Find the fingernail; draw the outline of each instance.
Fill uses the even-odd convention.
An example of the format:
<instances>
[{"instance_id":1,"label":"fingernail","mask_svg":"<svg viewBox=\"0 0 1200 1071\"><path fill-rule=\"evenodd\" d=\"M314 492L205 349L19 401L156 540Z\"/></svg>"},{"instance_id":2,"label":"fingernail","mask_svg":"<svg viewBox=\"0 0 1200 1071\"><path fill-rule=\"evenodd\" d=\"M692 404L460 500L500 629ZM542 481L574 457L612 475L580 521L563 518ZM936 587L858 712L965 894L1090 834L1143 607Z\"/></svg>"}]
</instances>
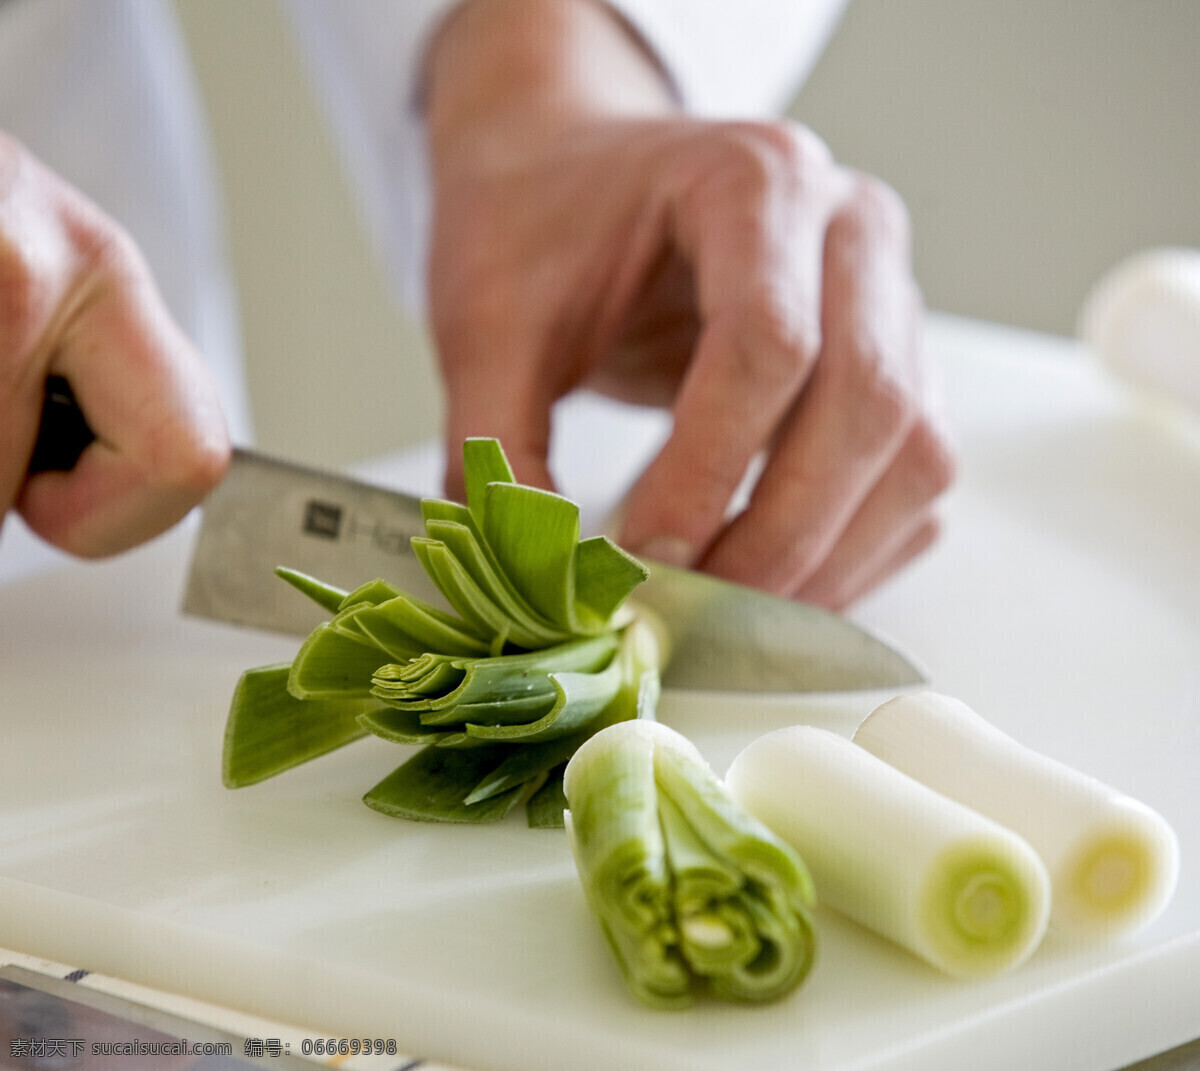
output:
<instances>
[{"instance_id":1,"label":"fingernail","mask_svg":"<svg viewBox=\"0 0 1200 1071\"><path fill-rule=\"evenodd\" d=\"M691 544L682 538L670 536L656 536L642 543L634 553L669 565L680 567L687 567L693 564L695 557L695 551Z\"/></svg>"}]
</instances>

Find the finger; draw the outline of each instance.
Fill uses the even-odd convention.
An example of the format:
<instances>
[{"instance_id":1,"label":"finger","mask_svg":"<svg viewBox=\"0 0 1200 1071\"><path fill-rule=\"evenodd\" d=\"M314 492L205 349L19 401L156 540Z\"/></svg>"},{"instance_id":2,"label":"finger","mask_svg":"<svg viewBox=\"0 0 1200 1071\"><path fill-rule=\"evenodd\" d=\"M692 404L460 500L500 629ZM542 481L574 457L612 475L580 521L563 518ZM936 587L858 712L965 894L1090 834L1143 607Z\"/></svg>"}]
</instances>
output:
<instances>
[{"instance_id":1,"label":"finger","mask_svg":"<svg viewBox=\"0 0 1200 1071\"><path fill-rule=\"evenodd\" d=\"M721 528L729 502L753 458L769 440L810 373L819 351L820 282L823 234L835 200L837 176L822 145L787 128L738 126L728 129L719 166L675 201L671 224L676 241L693 266L701 330L693 361L677 394L672 435L633 489L621 539L635 551L679 564L694 565Z\"/></svg>"},{"instance_id":2,"label":"finger","mask_svg":"<svg viewBox=\"0 0 1200 1071\"><path fill-rule=\"evenodd\" d=\"M937 525L931 518L934 501L952 484L955 464L945 439L927 421L918 422L881 480L876 484L840 536L834 548L810 577L790 593L798 598L839 610L851 604L916 553L912 548L926 549L936 533Z\"/></svg>"},{"instance_id":3,"label":"finger","mask_svg":"<svg viewBox=\"0 0 1200 1071\"><path fill-rule=\"evenodd\" d=\"M150 538L174 524L218 482L228 463L229 444L215 388L202 361L170 317L140 257L125 237L109 232L89 260L88 272L73 292L68 317L55 335L47 371L65 375L97 437L69 473L43 473L27 481L16 506L35 533L71 552L87 557L113 553Z\"/></svg>"},{"instance_id":4,"label":"finger","mask_svg":"<svg viewBox=\"0 0 1200 1071\"><path fill-rule=\"evenodd\" d=\"M669 408L676 396L694 352L699 336L694 282L691 267L675 251L664 256L650 273L634 312L617 341L589 373L585 382L589 388L631 404Z\"/></svg>"},{"instance_id":5,"label":"finger","mask_svg":"<svg viewBox=\"0 0 1200 1071\"><path fill-rule=\"evenodd\" d=\"M558 393L538 370L546 366L534 356L533 332L522 331L511 322L489 329L483 322L443 324L438 336L446 393L445 445L446 455L446 494L459 502L465 497L462 462L462 442L473 436L499 439L518 482L549 489L555 486L548 466L553 403Z\"/></svg>"},{"instance_id":6,"label":"finger","mask_svg":"<svg viewBox=\"0 0 1200 1071\"><path fill-rule=\"evenodd\" d=\"M941 520L935 516L927 516L915 524L903 541L893 548L889 554L872 562L872 568L858 573L853 582L836 591L810 591L806 585L794 594L797 599L819 605L835 612L843 611L890 579L936 543L941 531Z\"/></svg>"},{"instance_id":7,"label":"finger","mask_svg":"<svg viewBox=\"0 0 1200 1071\"><path fill-rule=\"evenodd\" d=\"M867 194L860 188L831 221L825 249L821 358L805 390L776 439L747 509L731 524L701 563L705 569L741 582L778 591L796 590L825 561L862 503L892 463L917 418L921 393L917 357L921 302L908 267L907 227L889 196L869 187Z\"/></svg>"}]
</instances>

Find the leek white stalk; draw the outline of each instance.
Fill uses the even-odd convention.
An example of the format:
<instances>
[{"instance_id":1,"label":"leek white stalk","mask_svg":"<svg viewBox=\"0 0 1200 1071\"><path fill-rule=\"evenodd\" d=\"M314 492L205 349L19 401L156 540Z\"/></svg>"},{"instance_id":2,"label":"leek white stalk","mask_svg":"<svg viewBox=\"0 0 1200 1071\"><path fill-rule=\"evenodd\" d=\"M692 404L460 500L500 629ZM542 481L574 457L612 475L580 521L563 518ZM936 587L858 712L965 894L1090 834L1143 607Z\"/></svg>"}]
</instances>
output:
<instances>
[{"instance_id":1,"label":"leek white stalk","mask_svg":"<svg viewBox=\"0 0 1200 1071\"><path fill-rule=\"evenodd\" d=\"M1178 841L1169 824L1157 812L1100 781L1028 747L1010 737L958 699L932 692L894 698L878 707L854 733L854 742L912 777L1011 828L1029 842L1044 860L1053 885L1052 929L1075 938L1099 938L1131 933L1159 915L1172 897L1178 874Z\"/></svg>"},{"instance_id":2,"label":"leek white stalk","mask_svg":"<svg viewBox=\"0 0 1200 1071\"><path fill-rule=\"evenodd\" d=\"M1032 954L1045 932L1050 905L1050 883L1044 867L1032 848L1013 832L913 780L838 734L810 726L793 726L760 736L736 757L725 778L731 796L794 848L809 867L820 901L907 949L950 975L979 978L1012 968Z\"/></svg>"}]
</instances>

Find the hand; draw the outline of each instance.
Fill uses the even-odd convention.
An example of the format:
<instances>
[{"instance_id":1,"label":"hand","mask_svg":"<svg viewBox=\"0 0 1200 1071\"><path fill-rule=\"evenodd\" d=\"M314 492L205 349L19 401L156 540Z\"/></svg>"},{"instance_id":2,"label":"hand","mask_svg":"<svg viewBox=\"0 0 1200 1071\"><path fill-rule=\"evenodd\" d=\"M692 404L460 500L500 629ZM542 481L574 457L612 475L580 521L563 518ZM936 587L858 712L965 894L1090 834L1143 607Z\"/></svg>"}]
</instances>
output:
<instances>
[{"instance_id":1,"label":"hand","mask_svg":"<svg viewBox=\"0 0 1200 1071\"><path fill-rule=\"evenodd\" d=\"M550 486L546 463L552 402L578 385L592 386L625 400L673 407L673 434L631 491L620 539L630 550L834 607L848 605L928 545L936 534L933 502L951 480L951 456L926 407L919 343L921 301L910 271L907 217L897 196L876 180L839 167L816 135L791 123L711 123L680 116L651 60L606 9L587 0L541 0L538 14L515 19L503 0L478 0L459 9L432 50L428 102L435 205L430 265L430 311L447 389L450 493L460 493L457 444L468 434L500 437L520 480ZM764 466L746 510L730 519L730 499L756 457Z\"/></svg>"},{"instance_id":2,"label":"hand","mask_svg":"<svg viewBox=\"0 0 1200 1071\"><path fill-rule=\"evenodd\" d=\"M36 534L68 551L87 558L114 553L157 535L184 516L219 479L228 463L229 445L215 390L202 361L173 322L132 242L117 226L15 142L0 133L0 518L14 507ZM46 378L53 373L66 377L96 437L71 471L26 475L38 431Z\"/></svg>"}]
</instances>

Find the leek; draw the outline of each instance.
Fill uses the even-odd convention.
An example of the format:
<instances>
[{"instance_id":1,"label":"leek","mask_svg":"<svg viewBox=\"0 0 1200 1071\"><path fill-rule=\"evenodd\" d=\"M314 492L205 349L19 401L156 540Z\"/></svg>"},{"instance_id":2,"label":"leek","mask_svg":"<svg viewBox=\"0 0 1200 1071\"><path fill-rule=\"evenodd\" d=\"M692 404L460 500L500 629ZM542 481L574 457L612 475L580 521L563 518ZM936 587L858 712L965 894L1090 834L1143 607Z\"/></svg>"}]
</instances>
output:
<instances>
[{"instance_id":1,"label":"leek","mask_svg":"<svg viewBox=\"0 0 1200 1071\"><path fill-rule=\"evenodd\" d=\"M1178 838L1163 817L1148 807L1092 777L1018 743L959 700L932 692L898 697L879 706L855 731L854 742L917 780L1015 830L1038 852L1049 872L1053 888L1050 925L1057 933L1077 939L1094 939L1132 933L1148 924L1164 910L1176 887L1179 865Z\"/></svg>"},{"instance_id":2,"label":"leek","mask_svg":"<svg viewBox=\"0 0 1200 1071\"><path fill-rule=\"evenodd\" d=\"M356 699L305 701L297 699L286 690L291 665L285 663L250 670L243 674L235 690L227 723L223 754L223 782L227 788L236 788L256 783L362 737L367 731L359 722L360 717L379 705L376 701Z\"/></svg>"},{"instance_id":3,"label":"leek","mask_svg":"<svg viewBox=\"0 0 1200 1071\"><path fill-rule=\"evenodd\" d=\"M725 778L730 795L799 852L810 868L822 902L950 974L967 979L988 976L1013 968L1034 952L1045 933L1051 900L1050 880L1036 852L1016 833L919 783L839 734L810 726L793 726L760 736L736 757Z\"/></svg>"},{"instance_id":4,"label":"leek","mask_svg":"<svg viewBox=\"0 0 1200 1071\"><path fill-rule=\"evenodd\" d=\"M651 716L658 696L662 629L624 603L649 571L605 538L580 540L578 506L559 495L517 484L497 441L471 438L464 445L467 503L428 499L421 504L426 534L412 539L413 551L444 597L446 607L431 605L377 577L348 592L290 568L277 574L332 615L309 634L291 663L248 672L236 691L227 724L224 757L225 782L231 788L261 780L369 733L388 742L423 748L363 797L377 811L420 820L489 821L501 818L520 802L527 802L527 819L537 826L562 825L561 772L576 747L592 733L618 720Z\"/></svg>"},{"instance_id":5,"label":"leek","mask_svg":"<svg viewBox=\"0 0 1200 1071\"><path fill-rule=\"evenodd\" d=\"M695 747L676 732L656 722L643 719L616 723L584 741L568 763L563 783L569 808L566 823L584 892L632 993L652 1007L685 1007L702 990L736 1001L764 1001L779 998L799 985L812 966L814 947L812 912L815 900L811 878L798 855L760 822L735 804Z\"/></svg>"}]
</instances>

